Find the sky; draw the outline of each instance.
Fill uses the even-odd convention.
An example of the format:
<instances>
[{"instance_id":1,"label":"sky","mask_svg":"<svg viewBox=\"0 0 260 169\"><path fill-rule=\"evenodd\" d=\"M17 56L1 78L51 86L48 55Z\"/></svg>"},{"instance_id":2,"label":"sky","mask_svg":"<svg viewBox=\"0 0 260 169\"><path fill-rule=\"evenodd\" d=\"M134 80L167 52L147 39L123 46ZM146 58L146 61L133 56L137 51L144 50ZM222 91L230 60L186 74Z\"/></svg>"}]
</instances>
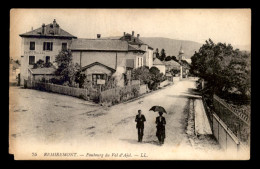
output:
<instances>
[{"instance_id":1,"label":"sky","mask_svg":"<svg viewBox=\"0 0 260 169\"><path fill-rule=\"evenodd\" d=\"M162 37L181 40L188 40L203 43L210 38L216 43L219 42L230 44L234 46L251 46L251 9L12 9L10 12L10 57L19 59L21 55L21 37L18 35L29 31L33 28L34 29L40 28L43 23L47 24L51 23L55 19L62 29L79 38L96 38L96 34L101 34L101 37L118 36L122 36L124 31L130 33L133 31L143 37Z\"/></svg>"}]
</instances>

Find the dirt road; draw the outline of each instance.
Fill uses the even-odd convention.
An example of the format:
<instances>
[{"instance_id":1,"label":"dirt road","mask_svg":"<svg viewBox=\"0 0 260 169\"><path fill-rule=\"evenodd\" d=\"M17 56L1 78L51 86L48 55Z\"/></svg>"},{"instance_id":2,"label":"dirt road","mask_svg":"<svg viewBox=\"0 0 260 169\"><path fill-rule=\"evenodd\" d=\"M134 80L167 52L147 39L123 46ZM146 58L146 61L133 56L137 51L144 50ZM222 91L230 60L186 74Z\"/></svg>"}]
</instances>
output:
<instances>
[{"instance_id":1,"label":"dirt road","mask_svg":"<svg viewBox=\"0 0 260 169\"><path fill-rule=\"evenodd\" d=\"M202 152L194 151L185 131L187 123L187 118L188 114L185 110L189 107L188 98L192 97L191 90L195 88L195 79L190 79L181 81L171 86L159 90L133 101L109 107L102 107L73 97L27 89L23 89L12 87L9 94L15 96L13 101L10 101L10 114L12 118L10 122L10 138L13 145L13 151L23 150L23 156L30 156L32 151L37 150L38 154L42 155L46 152L55 151L69 152L73 151L79 154L77 158L85 158L87 153L111 153L106 159L117 159L115 152L130 153L125 159L135 159L139 158L150 159L185 159L191 157L199 159L212 159L203 153L208 153L208 150ZM164 146L159 146L155 134L156 130L155 119L158 114L148 110L154 105L159 105L164 107L169 114L164 114L167 122L166 129L166 139ZM137 143L137 133L134 120L138 109L141 109L147 120L145 124L143 143ZM93 156L91 159L98 159L102 157ZM110 157L113 152L115 157Z\"/></svg>"}]
</instances>

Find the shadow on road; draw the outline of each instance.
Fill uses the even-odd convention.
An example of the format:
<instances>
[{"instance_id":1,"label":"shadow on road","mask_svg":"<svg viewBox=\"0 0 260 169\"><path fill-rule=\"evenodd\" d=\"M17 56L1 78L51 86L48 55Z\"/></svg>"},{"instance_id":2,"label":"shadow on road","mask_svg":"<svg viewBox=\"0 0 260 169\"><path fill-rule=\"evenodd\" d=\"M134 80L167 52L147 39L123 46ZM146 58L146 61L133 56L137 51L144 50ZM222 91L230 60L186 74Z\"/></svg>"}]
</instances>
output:
<instances>
[{"instance_id":1,"label":"shadow on road","mask_svg":"<svg viewBox=\"0 0 260 169\"><path fill-rule=\"evenodd\" d=\"M167 97L180 98L193 99L198 99L202 97L194 95L186 94L188 95L166 95Z\"/></svg>"}]
</instances>

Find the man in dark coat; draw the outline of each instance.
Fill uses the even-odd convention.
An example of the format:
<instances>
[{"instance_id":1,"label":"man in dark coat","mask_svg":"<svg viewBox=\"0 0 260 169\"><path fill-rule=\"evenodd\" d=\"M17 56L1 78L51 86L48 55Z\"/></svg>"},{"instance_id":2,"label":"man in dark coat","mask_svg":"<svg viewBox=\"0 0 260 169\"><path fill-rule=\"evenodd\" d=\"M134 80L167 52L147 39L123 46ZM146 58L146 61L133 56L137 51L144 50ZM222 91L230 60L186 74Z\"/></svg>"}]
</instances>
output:
<instances>
[{"instance_id":1,"label":"man in dark coat","mask_svg":"<svg viewBox=\"0 0 260 169\"><path fill-rule=\"evenodd\" d=\"M136 127L138 131L138 142L142 142L144 129L144 123L146 120L145 116L141 113L141 110L138 110L138 115L136 115L135 122L137 122Z\"/></svg>"},{"instance_id":2,"label":"man in dark coat","mask_svg":"<svg viewBox=\"0 0 260 169\"><path fill-rule=\"evenodd\" d=\"M162 116L163 112L159 112L159 116L157 118L156 116L156 121L157 127L156 125L157 129L156 136L157 136L160 144L164 144L165 134L165 128L166 122L165 117Z\"/></svg>"}]
</instances>

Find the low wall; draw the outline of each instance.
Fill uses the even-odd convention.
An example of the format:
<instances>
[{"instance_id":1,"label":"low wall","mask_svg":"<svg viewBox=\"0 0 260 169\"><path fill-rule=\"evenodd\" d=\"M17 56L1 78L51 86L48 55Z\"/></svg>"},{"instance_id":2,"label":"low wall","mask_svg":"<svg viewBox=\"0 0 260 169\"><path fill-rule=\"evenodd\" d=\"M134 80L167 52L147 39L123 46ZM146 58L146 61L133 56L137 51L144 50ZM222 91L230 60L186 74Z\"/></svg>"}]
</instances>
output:
<instances>
[{"instance_id":1,"label":"low wall","mask_svg":"<svg viewBox=\"0 0 260 169\"><path fill-rule=\"evenodd\" d=\"M214 136L217 140L220 145L225 151L229 153L233 153L237 152L238 153L233 155L237 155L246 154L250 152L249 147L242 143L239 139L220 117L212 110L207 106L206 102L204 97L202 97L203 104L205 108L206 112L207 115L210 122L211 128Z\"/></svg>"},{"instance_id":2,"label":"low wall","mask_svg":"<svg viewBox=\"0 0 260 169\"><path fill-rule=\"evenodd\" d=\"M180 81L180 77L173 77L173 81L174 83Z\"/></svg>"},{"instance_id":3,"label":"low wall","mask_svg":"<svg viewBox=\"0 0 260 169\"><path fill-rule=\"evenodd\" d=\"M140 94L141 95L146 93L149 92L149 89L147 84L142 84L144 85L140 85L139 95Z\"/></svg>"},{"instance_id":4,"label":"low wall","mask_svg":"<svg viewBox=\"0 0 260 169\"><path fill-rule=\"evenodd\" d=\"M169 84L169 82L170 81L166 80L162 82L161 82L159 86L159 87L163 87Z\"/></svg>"},{"instance_id":5,"label":"low wall","mask_svg":"<svg viewBox=\"0 0 260 169\"><path fill-rule=\"evenodd\" d=\"M250 112L248 112L245 110L237 108L232 107L231 105L227 103L222 99L215 95L214 95L213 99L214 111L218 116L228 127L239 139L241 141L244 143L249 145L250 143Z\"/></svg>"},{"instance_id":6,"label":"low wall","mask_svg":"<svg viewBox=\"0 0 260 169\"><path fill-rule=\"evenodd\" d=\"M130 85L128 86L115 88L104 91L101 92L100 98L100 102L103 103L105 102L108 103L116 104L122 102L122 101L126 101L130 99L138 96L139 95L140 85L138 84L134 85Z\"/></svg>"},{"instance_id":7,"label":"low wall","mask_svg":"<svg viewBox=\"0 0 260 169\"><path fill-rule=\"evenodd\" d=\"M234 153L235 152L239 152L240 148L240 143L238 139L226 125L214 112L213 114L213 118L212 125L213 133L215 137L218 141L221 147L228 152Z\"/></svg>"}]
</instances>

